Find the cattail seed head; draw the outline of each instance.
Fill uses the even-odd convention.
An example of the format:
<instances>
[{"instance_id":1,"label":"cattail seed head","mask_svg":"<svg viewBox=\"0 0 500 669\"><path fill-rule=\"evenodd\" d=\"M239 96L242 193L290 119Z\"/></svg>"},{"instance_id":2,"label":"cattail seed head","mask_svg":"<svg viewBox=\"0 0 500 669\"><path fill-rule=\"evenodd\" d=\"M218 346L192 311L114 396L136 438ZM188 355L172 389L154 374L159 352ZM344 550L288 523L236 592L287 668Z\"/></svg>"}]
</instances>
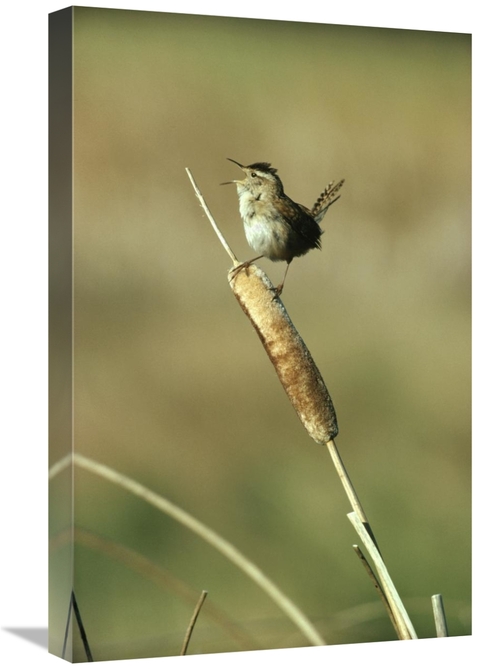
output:
<instances>
[{"instance_id":1,"label":"cattail seed head","mask_svg":"<svg viewBox=\"0 0 500 669\"><path fill-rule=\"evenodd\" d=\"M254 264L238 272L229 271L229 283L241 307L250 320L258 335L298 416L312 439L321 444L326 444L338 434L338 428L335 410L329 393L318 369L308 349L293 324L281 300L275 297L274 288L266 274Z\"/></svg>"}]
</instances>

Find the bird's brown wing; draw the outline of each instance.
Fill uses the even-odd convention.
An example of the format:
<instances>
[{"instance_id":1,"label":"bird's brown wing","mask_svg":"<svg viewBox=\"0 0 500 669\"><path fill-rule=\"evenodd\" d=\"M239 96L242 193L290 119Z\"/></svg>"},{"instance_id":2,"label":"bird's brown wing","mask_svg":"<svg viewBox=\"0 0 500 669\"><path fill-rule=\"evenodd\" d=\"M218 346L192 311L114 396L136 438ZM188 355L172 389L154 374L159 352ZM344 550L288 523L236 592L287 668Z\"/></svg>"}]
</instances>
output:
<instances>
[{"instance_id":1,"label":"bird's brown wing","mask_svg":"<svg viewBox=\"0 0 500 669\"><path fill-rule=\"evenodd\" d=\"M313 248L321 249L321 243L320 238L323 231L315 220L308 208L300 204L295 203L288 198L281 199L282 209L282 214L298 238L298 244L304 244L303 254Z\"/></svg>"}]
</instances>

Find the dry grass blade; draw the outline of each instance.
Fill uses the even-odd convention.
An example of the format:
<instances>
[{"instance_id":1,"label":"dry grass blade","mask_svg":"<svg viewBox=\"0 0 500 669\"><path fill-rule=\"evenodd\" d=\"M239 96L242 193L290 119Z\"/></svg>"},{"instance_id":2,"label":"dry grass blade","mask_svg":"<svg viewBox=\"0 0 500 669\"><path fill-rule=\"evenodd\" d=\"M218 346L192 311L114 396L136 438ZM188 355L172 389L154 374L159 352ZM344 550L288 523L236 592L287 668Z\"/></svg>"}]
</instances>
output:
<instances>
[{"instance_id":1,"label":"dry grass blade","mask_svg":"<svg viewBox=\"0 0 500 669\"><path fill-rule=\"evenodd\" d=\"M113 561L119 562L170 593L181 600L195 606L198 596L198 590L194 591L190 585L173 574L166 568L157 564L142 554L122 544L79 527L64 530L51 539L49 545L50 550L54 551L73 542L98 552ZM246 632L244 626L227 614L215 604L209 600L204 603L204 615L209 619L211 623L218 626L228 635L241 650L256 650L261 648L252 636Z\"/></svg>"},{"instance_id":2,"label":"dry grass blade","mask_svg":"<svg viewBox=\"0 0 500 669\"><path fill-rule=\"evenodd\" d=\"M207 595L207 591L203 590L199 599L197 603L188 627L183 644L180 655L186 655L188 646L199 614Z\"/></svg>"},{"instance_id":3,"label":"dry grass blade","mask_svg":"<svg viewBox=\"0 0 500 669\"><path fill-rule=\"evenodd\" d=\"M434 594L431 599L436 629L437 637L448 637L448 630L446 618L444 608L443 597L439 594Z\"/></svg>"},{"instance_id":4,"label":"dry grass blade","mask_svg":"<svg viewBox=\"0 0 500 669\"><path fill-rule=\"evenodd\" d=\"M351 521L372 559L374 564L381 584L395 620L396 626L400 639L416 639L417 636L409 617L389 574L387 569L376 546L361 520L355 512L348 513L349 520Z\"/></svg>"},{"instance_id":5,"label":"dry grass blade","mask_svg":"<svg viewBox=\"0 0 500 669\"><path fill-rule=\"evenodd\" d=\"M374 586L382 601L389 617L397 633L398 633L398 627L389 603L383 589L371 567L359 546L355 545L353 547Z\"/></svg>"},{"instance_id":6,"label":"dry grass blade","mask_svg":"<svg viewBox=\"0 0 500 669\"><path fill-rule=\"evenodd\" d=\"M73 463L123 488L173 518L203 539L231 561L263 590L304 635L312 645L327 645L324 640L301 610L252 562L233 545L197 519L164 497L159 495L136 481L107 466L78 454L73 454L72 459L67 457L54 464L49 473L49 478L54 477L54 472L58 473L62 470L61 461L66 467Z\"/></svg>"}]
</instances>

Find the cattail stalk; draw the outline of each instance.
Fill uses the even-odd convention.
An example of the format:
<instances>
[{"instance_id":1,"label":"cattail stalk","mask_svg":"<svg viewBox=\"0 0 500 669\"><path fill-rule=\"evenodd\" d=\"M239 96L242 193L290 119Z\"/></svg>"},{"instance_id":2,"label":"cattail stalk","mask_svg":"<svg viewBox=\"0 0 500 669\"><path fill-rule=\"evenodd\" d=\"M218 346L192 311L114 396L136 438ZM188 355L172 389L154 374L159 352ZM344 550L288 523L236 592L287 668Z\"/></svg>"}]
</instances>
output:
<instances>
[{"instance_id":1,"label":"cattail stalk","mask_svg":"<svg viewBox=\"0 0 500 669\"><path fill-rule=\"evenodd\" d=\"M314 441L327 446L354 513L348 516L374 561L384 595L384 601L388 603L399 639L417 638L415 632L387 571L365 513L342 461L334 440L339 431L335 409L326 385L307 347L293 324L267 275L259 268L253 264L235 271L239 264L236 257L225 240L209 210L188 168L186 169L195 192L217 235L233 262L233 266L228 275L229 284L239 304L253 326L297 414L308 433Z\"/></svg>"}]
</instances>

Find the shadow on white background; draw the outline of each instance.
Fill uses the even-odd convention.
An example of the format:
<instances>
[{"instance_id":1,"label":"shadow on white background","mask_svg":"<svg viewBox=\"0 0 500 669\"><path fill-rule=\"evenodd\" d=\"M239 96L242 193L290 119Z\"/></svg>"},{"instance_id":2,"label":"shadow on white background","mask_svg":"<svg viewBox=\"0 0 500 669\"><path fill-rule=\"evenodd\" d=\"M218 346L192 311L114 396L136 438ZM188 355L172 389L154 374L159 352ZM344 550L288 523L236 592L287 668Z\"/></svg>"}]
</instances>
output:
<instances>
[{"instance_id":1,"label":"shadow on white background","mask_svg":"<svg viewBox=\"0 0 500 669\"><path fill-rule=\"evenodd\" d=\"M39 646L46 650L48 649L48 628L44 627L13 627L11 628L3 628L5 631L18 636Z\"/></svg>"}]
</instances>

